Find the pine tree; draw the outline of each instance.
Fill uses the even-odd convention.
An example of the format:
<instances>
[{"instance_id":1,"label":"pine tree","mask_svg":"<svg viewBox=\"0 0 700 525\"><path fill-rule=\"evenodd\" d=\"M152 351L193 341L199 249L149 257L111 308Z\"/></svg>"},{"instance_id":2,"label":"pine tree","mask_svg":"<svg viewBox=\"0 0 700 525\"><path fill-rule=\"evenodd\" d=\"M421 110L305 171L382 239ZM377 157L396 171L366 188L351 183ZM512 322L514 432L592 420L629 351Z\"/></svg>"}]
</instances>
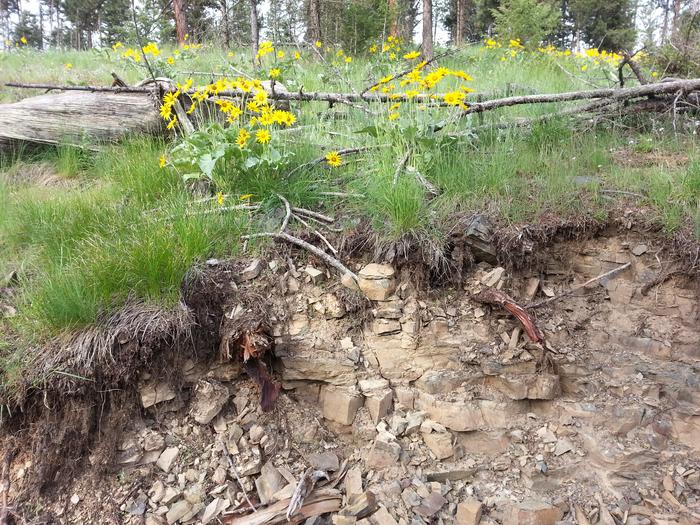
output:
<instances>
[{"instance_id":1,"label":"pine tree","mask_svg":"<svg viewBox=\"0 0 700 525\"><path fill-rule=\"evenodd\" d=\"M37 20L37 16L27 11L21 11L18 22L14 28L14 41L17 42L26 40L26 45L38 48L42 48L42 31Z\"/></svg>"},{"instance_id":2,"label":"pine tree","mask_svg":"<svg viewBox=\"0 0 700 525\"><path fill-rule=\"evenodd\" d=\"M133 24L131 17L131 8L129 0L111 0L105 4L100 16L100 35L102 44L107 45L111 45L118 41L123 41L128 40Z\"/></svg>"},{"instance_id":3,"label":"pine tree","mask_svg":"<svg viewBox=\"0 0 700 525\"><path fill-rule=\"evenodd\" d=\"M573 23L573 29L575 33L580 31L583 41L589 45L600 49L615 50L630 50L634 45L636 37L636 31L634 23L635 7L632 0L619 0L612 2L608 0L569 0L570 17Z\"/></svg>"}]
</instances>

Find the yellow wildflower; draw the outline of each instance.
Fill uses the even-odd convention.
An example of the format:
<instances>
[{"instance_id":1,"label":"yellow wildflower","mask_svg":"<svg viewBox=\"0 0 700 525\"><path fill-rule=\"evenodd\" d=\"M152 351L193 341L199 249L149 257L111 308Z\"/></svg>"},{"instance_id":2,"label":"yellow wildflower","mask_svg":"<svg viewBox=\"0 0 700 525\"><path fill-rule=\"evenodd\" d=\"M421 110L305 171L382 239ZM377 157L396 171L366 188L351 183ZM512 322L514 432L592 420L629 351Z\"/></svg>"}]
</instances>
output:
<instances>
[{"instance_id":1,"label":"yellow wildflower","mask_svg":"<svg viewBox=\"0 0 700 525\"><path fill-rule=\"evenodd\" d=\"M177 117L175 116L173 116L167 126L167 129L173 129L177 123Z\"/></svg>"},{"instance_id":2,"label":"yellow wildflower","mask_svg":"<svg viewBox=\"0 0 700 525\"><path fill-rule=\"evenodd\" d=\"M444 100L447 105L454 106L464 106L465 93L455 91L453 92L449 92L444 95Z\"/></svg>"},{"instance_id":3,"label":"yellow wildflower","mask_svg":"<svg viewBox=\"0 0 700 525\"><path fill-rule=\"evenodd\" d=\"M113 52L114 50L115 52L122 47L123 47L123 43L119 41L112 45Z\"/></svg>"},{"instance_id":4,"label":"yellow wildflower","mask_svg":"<svg viewBox=\"0 0 700 525\"><path fill-rule=\"evenodd\" d=\"M397 56L396 53L392 52L389 55L389 59L392 60L396 60Z\"/></svg>"},{"instance_id":5,"label":"yellow wildflower","mask_svg":"<svg viewBox=\"0 0 700 525\"><path fill-rule=\"evenodd\" d=\"M300 53L297 51L295 51L294 54L294 58L295 60L299 60L301 57Z\"/></svg>"},{"instance_id":6,"label":"yellow wildflower","mask_svg":"<svg viewBox=\"0 0 700 525\"><path fill-rule=\"evenodd\" d=\"M347 63L351 63L352 61L352 57L348 56L345 57L345 62Z\"/></svg>"},{"instance_id":7,"label":"yellow wildflower","mask_svg":"<svg viewBox=\"0 0 700 525\"><path fill-rule=\"evenodd\" d=\"M239 131L236 141L236 143L240 148L244 148L246 146L247 142L250 137L250 134L246 129L242 128Z\"/></svg>"},{"instance_id":8,"label":"yellow wildflower","mask_svg":"<svg viewBox=\"0 0 700 525\"><path fill-rule=\"evenodd\" d=\"M332 167L337 167L341 165L342 163L342 159L340 155L337 151L330 151L325 157L327 164Z\"/></svg>"},{"instance_id":9,"label":"yellow wildflower","mask_svg":"<svg viewBox=\"0 0 700 525\"><path fill-rule=\"evenodd\" d=\"M273 79L278 78L281 74L281 70L278 68L273 68L269 70L269 77Z\"/></svg>"},{"instance_id":10,"label":"yellow wildflower","mask_svg":"<svg viewBox=\"0 0 700 525\"><path fill-rule=\"evenodd\" d=\"M390 112L392 112L398 109L401 105L401 103L400 102L392 105L389 109Z\"/></svg>"},{"instance_id":11,"label":"yellow wildflower","mask_svg":"<svg viewBox=\"0 0 700 525\"><path fill-rule=\"evenodd\" d=\"M255 195L253 194L244 194L246 195L242 195L238 198L242 201L248 201Z\"/></svg>"},{"instance_id":12,"label":"yellow wildflower","mask_svg":"<svg viewBox=\"0 0 700 525\"><path fill-rule=\"evenodd\" d=\"M378 45L374 44L370 46L369 51L371 53L376 53L377 51L377 46Z\"/></svg>"},{"instance_id":13,"label":"yellow wildflower","mask_svg":"<svg viewBox=\"0 0 700 525\"><path fill-rule=\"evenodd\" d=\"M585 63L582 67L581 65L581 70L585 72L588 68L588 67Z\"/></svg>"},{"instance_id":14,"label":"yellow wildflower","mask_svg":"<svg viewBox=\"0 0 700 525\"><path fill-rule=\"evenodd\" d=\"M651 75L653 78L657 78L658 76L658 72L655 71L651 73Z\"/></svg>"},{"instance_id":15,"label":"yellow wildflower","mask_svg":"<svg viewBox=\"0 0 700 525\"><path fill-rule=\"evenodd\" d=\"M400 114L396 112L395 112L388 114L388 120L393 121L399 118L400 116Z\"/></svg>"},{"instance_id":16,"label":"yellow wildflower","mask_svg":"<svg viewBox=\"0 0 700 525\"><path fill-rule=\"evenodd\" d=\"M256 92L253 98L254 100L257 104L265 104L267 101L267 95L266 91L261 89Z\"/></svg>"},{"instance_id":17,"label":"yellow wildflower","mask_svg":"<svg viewBox=\"0 0 700 525\"><path fill-rule=\"evenodd\" d=\"M408 90L410 91L406 91L405 95L409 100L413 98L418 95L419 95L419 92L416 90Z\"/></svg>"},{"instance_id":18,"label":"yellow wildflower","mask_svg":"<svg viewBox=\"0 0 700 525\"><path fill-rule=\"evenodd\" d=\"M20 39L20 41L21 43L26 45L28 42L25 36L22 36Z\"/></svg>"},{"instance_id":19,"label":"yellow wildflower","mask_svg":"<svg viewBox=\"0 0 700 525\"><path fill-rule=\"evenodd\" d=\"M174 64L175 61L174 61L173 57L168 57L166 60L167 63L171 65Z\"/></svg>"},{"instance_id":20,"label":"yellow wildflower","mask_svg":"<svg viewBox=\"0 0 700 525\"><path fill-rule=\"evenodd\" d=\"M71 69L73 68L73 64L71 63L66 63L65 66L66 69Z\"/></svg>"},{"instance_id":21,"label":"yellow wildflower","mask_svg":"<svg viewBox=\"0 0 700 525\"><path fill-rule=\"evenodd\" d=\"M258 119L258 122L263 126L268 126L272 125L275 121L273 114L273 112L266 108L266 109L262 111L261 115Z\"/></svg>"},{"instance_id":22,"label":"yellow wildflower","mask_svg":"<svg viewBox=\"0 0 700 525\"><path fill-rule=\"evenodd\" d=\"M278 50L277 53L277 58L279 59L283 59L285 55L285 52L282 50Z\"/></svg>"},{"instance_id":23,"label":"yellow wildflower","mask_svg":"<svg viewBox=\"0 0 700 525\"><path fill-rule=\"evenodd\" d=\"M233 58L234 57L234 53L231 51L230 50L227 54L227 55L229 58Z\"/></svg>"},{"instance_id":24,"label":"yellow wildflower","mask_svg":"<svg viewBox=\"0 0 700 525\"><path fill-rule=\"evenodd\" d=\"M451 70L449 73L450 75L461 79L467 81L472 81L473 79L472 77L467 74L462 70Z\"/></svg>"},{"instance_id":25,"label":"yellow wildflower","mask_svg":"<svg viewBox=\"0 0 700 525\"><path fill-rule=\"evenodd\" d=\"M164 168L167 162L165 155L161 155L159 161L159 165L161 169Z\"/></svg>"},{"instance_id":26,"label":"yellow wildflower","mask_svg":"<svg viewBox=\"0 0 700 525\"><path fill-rule=\"evenodd\" d=\"M258 113L260 112L260 108L258 104L255 101L251 100L246 104L246 108L250 111L254 113Z\"/></svg>"},{"instance_id":27,"label":"yellow wildflower","mask_svg":"<svg viewBox=\"0 0 700 525\"><path fill-rule=\"evenodd\" d=\"M416 51L414 51L403 55L403 58L407 60L411 60L419 57L420 56L420 52Z\"/></svg>"},{"instance_id":28,"label":"yellow wildflower","mask_svg":"<svg viewBox=\"0 0 700 525\"><path fill-rule=\"evenodd\" d=\"M264 144L268 143L271 139L271 137L270 132L266 129L261 129L256 132L256 141L259 143Z\"/></svg>"},{"instance_id":29,"label":"yellow wildflower","mask_svg":"<svg viewBox=\"0 0 700 525\"><path fill-rule=\"evenodd\" d=\"M257 53L258 57L262 57L275 51L272 42L268 41L263 41L260 45Z\"/></svg>"},{"instance_id":30,"label":"yellow wildflower","mask_svg":"<svg viewBox=\"0 0 700 525\"><path fill-rule=\"evenodd\" d=\"M322 43L320 41L316 41L315 44L315 45L317 48L321 48L322 47Z\"/></svg>"},{"instance_id":31,"label":"yellow wildflower","mask_svg":"<svg viewBox=\"0 0 700 525\"><path fill-rule=\"evenodd\" d=\"M186 92L191 88L193 83L193 79L192 78L188 78L185 82L186 83L182 84L176 83L178 90L182 92Z\"/></svg>"},{"instance_id":32,"label":"yellow wildflower","mask_svg":"<svg viewBox=\"0 0 700 525\"><path fill-rule=\"evenodd\" d=\"M222 207L225 201L225 196L222 192L218 192L216 196L217 202L217 204Z\"/></svg>"},{"instance_id":33,"label":"yellow wildflower","mask_svg":"<svg viewBox=\"0 0 700 525\"><path fill-rule=\"evenodd\" d=\"M171 115L172 109L172 105L170 105L164 104L160 106L160 110L159 112L161 116L164 120L169 120Z\"/></svg>"}]
</instances>

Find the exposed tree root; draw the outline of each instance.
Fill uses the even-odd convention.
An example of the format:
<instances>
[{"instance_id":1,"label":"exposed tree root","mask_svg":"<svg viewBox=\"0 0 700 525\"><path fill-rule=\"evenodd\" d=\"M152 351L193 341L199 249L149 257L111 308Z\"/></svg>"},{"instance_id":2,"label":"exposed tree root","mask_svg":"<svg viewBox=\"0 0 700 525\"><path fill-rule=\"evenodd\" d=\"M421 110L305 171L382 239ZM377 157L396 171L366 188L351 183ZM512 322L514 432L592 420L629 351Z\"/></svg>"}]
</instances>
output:
<instances>
[{"instance_id":1,"label":"exposed tree root","mask_svg":"<svg viewBox=\"0 0 700 525\"><path fill-rule=\"evenodd\" d=\"M530 314L511 297L506 293L491 287L486 287L478 293L473 296L475 301L485 304L500 306L516 317L523 327L529 338L534 342L542 344L545 342L544 336L537 326L534 320Z\"/></svg>"}]
</instances>

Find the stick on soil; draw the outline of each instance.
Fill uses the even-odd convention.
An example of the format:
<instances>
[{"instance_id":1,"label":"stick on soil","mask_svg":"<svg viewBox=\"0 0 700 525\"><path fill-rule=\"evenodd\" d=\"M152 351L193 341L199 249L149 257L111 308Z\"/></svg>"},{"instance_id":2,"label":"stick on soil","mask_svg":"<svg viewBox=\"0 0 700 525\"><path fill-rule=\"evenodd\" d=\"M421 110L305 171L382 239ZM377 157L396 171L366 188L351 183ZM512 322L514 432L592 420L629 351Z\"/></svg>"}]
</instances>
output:
<instances>
[{"instance_id":1,"label":"stick on soil","mask_svg":"<svg viewBox=\"0 0 700 525\"><path fill-rule=\"evenodd\" d=\"M543 344L545 340L541 331L540 331L531 315L511 297L507 294L494 288L488 287L472 297L478 302L485 304L500 306L515 316L522 325L529 338L534 342Z\"/></svg>"}]
</instances>

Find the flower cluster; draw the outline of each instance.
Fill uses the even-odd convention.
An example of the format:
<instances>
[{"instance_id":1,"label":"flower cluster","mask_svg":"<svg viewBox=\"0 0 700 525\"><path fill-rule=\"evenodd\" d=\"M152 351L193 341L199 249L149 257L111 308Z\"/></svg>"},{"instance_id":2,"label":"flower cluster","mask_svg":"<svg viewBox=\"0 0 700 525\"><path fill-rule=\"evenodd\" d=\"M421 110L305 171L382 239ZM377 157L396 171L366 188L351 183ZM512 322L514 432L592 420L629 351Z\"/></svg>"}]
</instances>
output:
<instances>
[{"instance_id":1,"label":"flower cluster","mask_svg":"<svg viewBox=\"0 0 700 525\"><path fill-rule=\"evenodd\" d=\"M551 57L568 59L572 58L578 61L577 67L586 72L591 65L607 65L616 69L623 58L620 54L604 50L600 50L594 48L579 52L574 52L567 49L559 49L550 44L546 46L542 46L528 53L533 54L547 55ZM500 60L504 62L510 58L514 58L522 53L526 53L524 45L520 39L510 39L507 45L491 38L487 38L484 42L483 48L487 50L496 50L506 47ZM634 59L638 61L645 57L644 53L638 53Z\"/></svg>"},{"instance_id":2,"label":"flower cluster","mask_svg":"<svg viewBox=\"0 0 700 525\"><path fill-rule=\"evenodd\" d=\"M292 126L296 121L296 116L291 112L274 108L269 102L268 95L260 80L250 80L242 78L231 79L223 78L213 83L199 87L191 93L192 79L188 79L184 84L178 84L176 91L167 93L160 108L160 114L168 123L168 128L172 129L177 123L177 117L171 113L174 105L182 94L186 94L190 102L186 111L189 115L201 104L208 100L213 100L220 113L225 116L227 122L231 125L239 125L242 117L247 117L250 131L242 126L236 142L242 149L246 145L253 131L257 128L255 135L257 143L266 144L271 140L271 135L267 128L275 125L287 127ZM226 98L225 93L232 93L241 99L240 105L232 98Z\"/></svg>"},{"instance_id":3,"label":"flower cluster","mask_svg":"<svg viewBox=\"0 0 700 525\"><path fill-rule=\"evenodd\" d=\"M398 59L402 50L403 40L398 37L390 35L380 46L373 44L368 49L370 53L379 53L386 57L391 61ZM420 53L416 51L403 54L403 59L410 60L420 57Z\"/></svg>"}]
</instances>

